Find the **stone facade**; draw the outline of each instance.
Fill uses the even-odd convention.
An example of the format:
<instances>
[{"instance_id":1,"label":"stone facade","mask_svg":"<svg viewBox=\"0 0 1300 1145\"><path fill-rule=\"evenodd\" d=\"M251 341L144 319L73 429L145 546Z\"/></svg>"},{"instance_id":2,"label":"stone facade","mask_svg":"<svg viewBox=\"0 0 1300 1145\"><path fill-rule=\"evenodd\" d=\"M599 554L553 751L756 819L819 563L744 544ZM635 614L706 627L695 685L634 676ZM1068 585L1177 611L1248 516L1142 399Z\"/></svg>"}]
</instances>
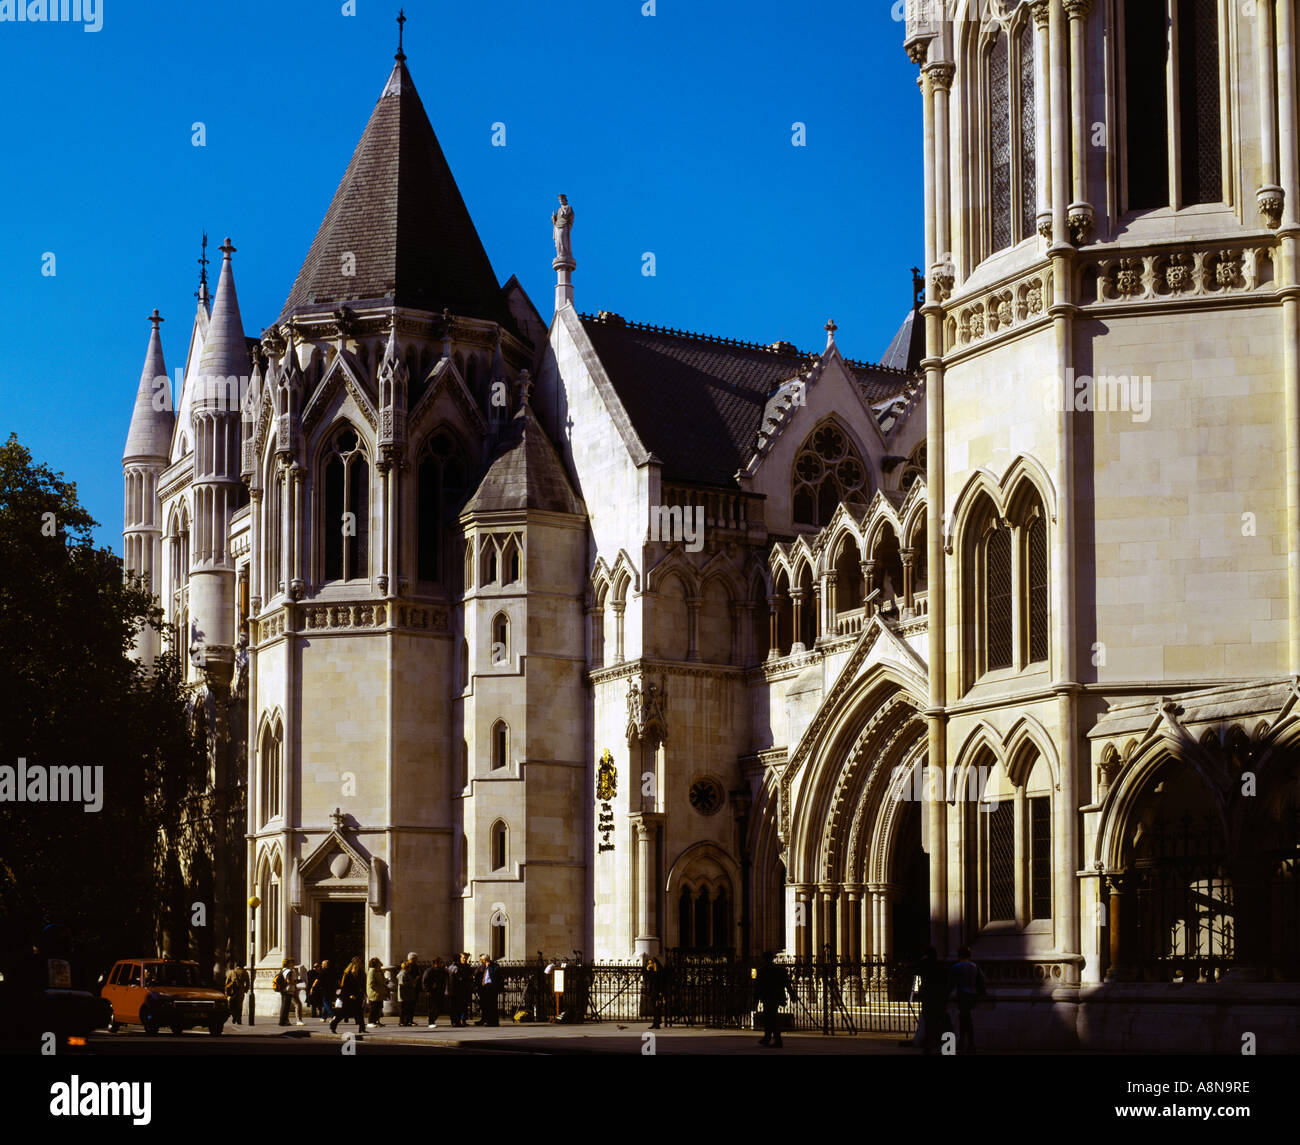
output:
<instances>
[{"instance_id":1,"label":"stone facade","mask_svg":"<svg viewBox=\"0 0 1300 1145\"><path fill-rule=\"evenodd\" d=\"M574 310L573 208L555 213L557 304L548 329L514 280L498 289L469 222L435 239L475 288L403 271L403 239L358 190L404 163L460 204L443 160L403 150L434 139L400 58L312 251L348 234L397 266L387 298L360 298L309 257L279 321L248 346L252 366L234 444L248 504L193 449L204 409L191 397L227 287L229 251L211 317L201 303L156 508L128 521L129 552L162 551L162 599L185 628L218 633L195 662L248 698L248 891L257 897L255 959L266 975L280 958L491 950L508 959L569 953L621 960L676 948L888 961L972 944L1000 998L989 1040L1137 1048L1160 1045L1163 1014L1204 1015L1221 1050L1248 1027L1270 1046L1296 1037L1295 955L1279 937L1295 921L1294 854L1300 771L1300 357L1297 330L1294 98L1258 99L1295 75L1292 17L1265 0L1188 29L1163 77L1123 53L1150 31L1116 2L910 4L906 47L919 66L926 181L925 266L914 309L880 365L844 360L830 322L819 354L664 329ZM1182 114L1146 122L1124 93L1144 83L1218 107L1218 142ZM216 588L199 593L188 540L203 506L219 515L203 556ZM128 460L128 498L148 488L158 461L138 447ZM1191 825L1169 851L1169 823Z\"/></svg>"}]
</instances>

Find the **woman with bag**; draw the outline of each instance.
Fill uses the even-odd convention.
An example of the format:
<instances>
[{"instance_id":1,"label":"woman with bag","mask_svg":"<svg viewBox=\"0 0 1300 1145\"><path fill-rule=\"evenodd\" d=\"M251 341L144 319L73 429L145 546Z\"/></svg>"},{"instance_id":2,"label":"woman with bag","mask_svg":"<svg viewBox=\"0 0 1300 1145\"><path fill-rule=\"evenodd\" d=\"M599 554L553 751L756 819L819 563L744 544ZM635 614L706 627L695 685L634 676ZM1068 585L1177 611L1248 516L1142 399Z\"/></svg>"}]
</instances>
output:
<instances>
[{"instance_id":1,"label":"woman with bag","mask_svg":"<svg viewBox=\"0 0 1300 1145\"><path fill-rule=\"evenodd\" d=\"M366 979L366 995L370 1003L370 1022L373 1026L382 1027L383 1004L389 993L386 977L381 960L377 957L372 957Z\"/></svg>"}]
</instances>

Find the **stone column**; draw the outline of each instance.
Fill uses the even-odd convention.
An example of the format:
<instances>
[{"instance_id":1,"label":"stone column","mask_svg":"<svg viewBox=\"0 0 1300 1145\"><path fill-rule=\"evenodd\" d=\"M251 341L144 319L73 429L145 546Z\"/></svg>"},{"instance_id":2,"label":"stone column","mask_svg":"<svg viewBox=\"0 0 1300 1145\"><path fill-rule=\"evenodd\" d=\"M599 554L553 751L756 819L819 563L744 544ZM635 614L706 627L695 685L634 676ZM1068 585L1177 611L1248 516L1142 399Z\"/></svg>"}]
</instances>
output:
<instances>
[{"instance_id":1,"label":"stone column","mask_svg":"<svg viewBox=\"0 0 1300 1145\"><path fill-rule=\"evenodd\" d=\"M844 914L844 929L848 938L846 958L854 962L860 962L863 957L862 905L863 889L860 884L847 884L844 889L844 899L846 906Z\"/></svg>"},{"instance_id":2,"label":"stone column","mask_svg":"<svg viewBox=\"0 0 1300 1145\"><path fill-rule=\"evenodd\" d=\"M304 468L296 462L291 467L291 506L290 539L292 558L292 579L289 590L295 600L301 596L304 589L302 553L303 521L303 488Z\"/></svg>"},{"instance_id":3,"label":"stone column","mask_svg":"<svg viewBox=\"0 0 1300 1145\"><path fill-rule=\"evenodd\" d=\"M933 156L934 253L929 265L931 271L943 265L951 253L950 196L948 126L949 117L948 101L955 70L953 63L939 61L926 64L923 70L928 81L932 100Z\"/></svg>"},{"instance_id":4,"label":"stone column","mask_svg":"<svg viewBox=\"0 0 1300 1145\"><path fill-rule=\"evenodd\" d=\"M1094 220L1092 207L1088 201L1087 165L1088 151L1088 121L1085 84L1087 63L1085 48L1086 21L1092 5L1092 0L1063 0L1069 24L1070 58L1072 145L1073 199L1068 208L1068 221L1072 240L1077 245L1086 245L1091 239Z\"/></svg>"},{"instance_id":5,"label":"stone column","mask_svg":"<svg viewBox=\"0 0 1300 1145\"><path fill-rule=\"evenodd\" d=\"M923 193L924 225L924 265L929 268L936 262L936 225L935 202L936 167L935 160L935 115L933 86L923 67L917 80L922 96L923 120ZM909 54L915 63L923 65L928 45L920 44L909 47Z\"/></svg>"},{"instance_id":6,"label":"stone column","mask_svg":"<svg viewBox=\"0 0 1300 1145\"><path fill-rule=\"evenodd\" d=\"M699 661L698 640L699 618L700 605L702 597L690 596L686 598L688 626L688 643L687 660L694 661Z\"/></svg>"},{"instance_id":7,"label":"stone column","mask_svg":"<svg viewBox=\"0 0 1300 1145\"><path fill-rule=\"evenodd\" d=\"M399 523L401 519L401 462L394 458L388 469L386 480L387 485L386 510L388 514L385 524L386 544L386 554L385 572L387 577L388 593L390 597L397 595L399 590L400 558ZM446 577L450 582L452 578L449 572Z\"/></svg>"},{"instance_id":8,"label":"stone column","mask_svg":"<svg viewBox=\"0 0 1300 1145\"><path fill-rule=\"evenodd\" d=\"M1057 247L1070 243L1068 224L1069 164L1068 141L1070 137L1068 114L1066 30L1062 0L1050 0L1048 32L1049 53L1048 70L1050 93L1051 146L1049 152L1051 166L1052 222L1052 245Z\"/></svg>"},{"instance_id":9,"label":"stone column","mask_svg":"<svg viewBox=\"0 0 1300 1145\"><path fill-rule=\"evenodd\" d=\"M902 560L903 582L904 608L910 611L914 606L914 550L910 547L899 550Z\"/></svg>"},{"instance_id":10,"label":"stone column","mask_svg":"<svg viewBox=\"0 0 1300 1145\"><path fill-rule=\"evenodd\" d=\"M256 616L260 610L262 591L262 564L263 556L260 545L262 522L262 489L253 487L249 492L250 502L250 533L251 543L250 576L250 615ZM255 741L250 740L250 745Z\"/></svg>"},{"instance_id":11,"label":"stone column","mask_svg":"<svg viewBox=\"0 0 1300 1145\"><path fill-rule=\"evenodd\" d=\"M1105 876L1105 889L1109 896L1108 919L1110 942L1109 966L1106 976L1107 981L1132 981L1135 976L1134 958L1136 953L1133 942L1133 913L1131 909L1133 897L1131 892L1133 877L1123 872L1115 872Z\"/></svg>"},{"instance_id":12,"label":"stone column","mask_svg":"<svg viewBox=\"0 0 1300 1145\"><path fill-rule=\"evenodd\" d=\"M823 595L823 603L825 607L825 624L824 631L829 638L838 635L838 623L837 572L832 569L825 572L825 589Z\"/></svg>"},{"instance_id":13,"label":"stone column","mask_svg":"<svg viewBox=\"0 0 1300 1145\"><path fill-rule=\"evenodd\" d=\"M820 641L826 632L823 623L823 588L821 578L813 580L813 606L815 622L814 627L814 644Z\"/></svg>"},{"instance_id":14,"label":"stone column","mask_svg":"<svg viewBox=\"0 0 1300 1145\"><path fill-rule=\"evenodd\" d=\"M818 962L822 956L821 948L823 929L823 904L821 896L817 888L809 886L807 895L809 907L808 947L810 957Z\"/></svg>"},{"instance_id":15,"label":"stone column","mask_svg":"<svg viewBox=\"0 0 1300 1145\"><path fill-rule=\"evenodd\" d=\"M836 936L836 889L833 885L824 883L819 885L818 891L821 902L821 914L822 930L819 940L818 957L824 960L829 956L834 956L837 947Z\"/></svg>"},{"instance_id":16,"label":"stone column","mask_svg":"<svg viewBox=\"0 0 1300 1145\"><path fill-rule=\"evenodd\" d=\"M803 600L805 595L805 590L801 588L791 588L790 593L793 604L793 613L792 652L795 645L803 647L801 640L802 633L801 628Z\"/></svg>"},{"instance_id":17,"label":"stone column","mask_svg":"<svg viewBox=\"0 0 1300 1145\"><path fill-rule=\"evenodd\" d=\"M781 598L777 595L770 595L766 597L769 608L769 651L767 659L775 659L780 657L780 650L778 642L779 634L779 616L778 609Z\"/></svg>"},{"instance_id":18,"label":"stone column","mask_svg":"<svg viewBox=\"0 0 1300 1145\"><path fill-rule=\"evenodd\" d=\"M1037 220L1038 233L1050 242L1052 235L1051 162L1051 94L1048 68L1049 54L1048 34L1049 12L1049 0L1033 0L1031 11L1034 25L1035 93L1035 128Z\"/></svg>"},{"instance_id":19,"label":"stone column","mask_svg":"<svg viewBox=\"0 0 1300 1145\"><path fill-rule=\"evenodd\" d=\"M1282 189L1278 184L1277 139L1276 61L1272 48L1274 40L1273 0L1256 0L1255 23L1256 90L1260 109L1260 185L1257 191L1257 202L1260 214L1269 228L1276 229L1280 224L1282 209Z\"/></svg>"},{"instance_id":20,"label":"stone column","mask_svg":"<svg viewBox=\"0 0 1300 1145\"><path fill-rule=\"evenodd\" d=\"M807 959L811 948L812 914L810 899L810 888L805 884L796 884L794 888L795 906L795 913L793 935L794 941L793 946L798 958Z\"/></svg>"},{"instance_id":21,"label":"stone column","mask_svg":"<svg viewBox=\"0 0 1300 1145\"><path fill-rule=\"evenodd\" d=\"M624 645L624 618L626 602L621 600L613 602L612 606L615 616L615 654L614 663L621 663L625 660Z\"/></svg>"},{"instance_id":22,"label":"stone column","mask_svg":"<svg viewBox=\"0 0 1300 1145\"><path fill-rule=\"evenodd\" d=\"M637 935L635 941L636 957L659 955L661 942L656 932L658 919L657 838L661 815L643 812L629 816L636 837L637 853Z\"/></svg>"},{"instance_id":23,"label":"stone column","mask_svg":"<svg viewBox=\"0 0 1300 1145\"><path fill-rule=\"evenodd\" d=\"M1280 180L1283 190L1283 207L1279 234L1282 249L1276 290L1282 297L1282 338L1286 439L1287 534L1289 538L1288 581L1289 615L1289 673L1300 676L1300 533L1300 283L1296 274L1300 225L1296 206L1298 174L1297 169L1296 73L1295 68L1296 23L1294 5L1283 1L1277 8L1277 92L1279 108Z\"/></svg>"},{"instance_id":24,"label":"stone column","mask_svg":"<svg viewBox=\"0 0 1300 1145\"><path fill-rule=\"evenodd\" d=\"M866 618L876 614L879 610L879 603L876 599L868 603L867 599L875 588L875 574L876 562L871 559L861 561L860 565L863 576L863 586L864 624Z\"/></svg>"}]
</instances>

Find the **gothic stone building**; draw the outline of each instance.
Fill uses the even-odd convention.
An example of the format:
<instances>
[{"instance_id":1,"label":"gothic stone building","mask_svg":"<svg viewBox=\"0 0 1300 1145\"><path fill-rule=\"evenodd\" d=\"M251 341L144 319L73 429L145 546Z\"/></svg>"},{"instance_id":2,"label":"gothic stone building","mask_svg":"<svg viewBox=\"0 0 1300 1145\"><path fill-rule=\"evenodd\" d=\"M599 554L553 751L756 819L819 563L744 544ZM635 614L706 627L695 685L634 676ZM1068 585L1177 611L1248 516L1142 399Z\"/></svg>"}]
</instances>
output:
<instances>
[{"instance_id":1,"label":"gothic stone building","mask_svg":"<svg viewBox=\"0 0 1300 1145\"><path fill-rule=\"evenodd\" d=\"M572 208L555 211L555 309L545 321L515 279L498 284L400 54L281 313L257 341L244 337L228 241L211 310L201 298L174 420L147 400L163 363L154 335L128 444L128 566L147 574L189 643L194 686L246 705L248 822L246 863L261 980L280 959L490 950L509 959L571 951L619 961L676 947L884 961L972 942L999 999L982 1024L990 1043L1238 1048L1244 1031L1275 1047L1297 1037L1297 753L1300 748L1300 358L1294 12L1274 3L965 0L909 7L905 47L921 68L925 279L881 365L843 358L830 322L820 353L664 329L574 308Z\"/></svg>"}]
</instances>

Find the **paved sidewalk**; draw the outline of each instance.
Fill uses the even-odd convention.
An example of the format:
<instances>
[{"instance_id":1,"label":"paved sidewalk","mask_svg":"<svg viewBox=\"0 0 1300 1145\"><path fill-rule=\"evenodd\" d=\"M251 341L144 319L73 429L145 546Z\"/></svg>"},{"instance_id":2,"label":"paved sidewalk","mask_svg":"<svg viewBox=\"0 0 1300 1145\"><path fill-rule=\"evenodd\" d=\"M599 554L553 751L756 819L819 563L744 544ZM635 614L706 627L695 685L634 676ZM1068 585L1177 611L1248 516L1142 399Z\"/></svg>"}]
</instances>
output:
<instances>
[{"instance_id":1,"label":"paved sidewalk","mask_svg":"<svg viewBox=\"0 0 1300 1145\"><path fill-rule=\"evenodd\" d=\"M383 1027L368 1026L360 1041L392 1045L435 1046L492 1052L628 1054L654 1054L767 1055L841 1055L920 1054L918 1050L900 1047L901 1034L824 1035L813 1032L785 1033L781 1050L760 1046L759 1031L676 1026L651 1031L648 1023L593 1023L578 1025L504 1022L498 1027L452 1028L444 1018L431 1030L421 1018L414 1028L399 1027L396 1017L384 1019ZM256 1026L226 1024L226 1034L291 1039L306 1037L341 1041L345 1034L357 1034L356 1022L339 1025L338 1032L331 1035L327 1021L305 1017L303 1025L279 1026L276 1017L258 1018Z\"/></svg>"}]
</instances>

